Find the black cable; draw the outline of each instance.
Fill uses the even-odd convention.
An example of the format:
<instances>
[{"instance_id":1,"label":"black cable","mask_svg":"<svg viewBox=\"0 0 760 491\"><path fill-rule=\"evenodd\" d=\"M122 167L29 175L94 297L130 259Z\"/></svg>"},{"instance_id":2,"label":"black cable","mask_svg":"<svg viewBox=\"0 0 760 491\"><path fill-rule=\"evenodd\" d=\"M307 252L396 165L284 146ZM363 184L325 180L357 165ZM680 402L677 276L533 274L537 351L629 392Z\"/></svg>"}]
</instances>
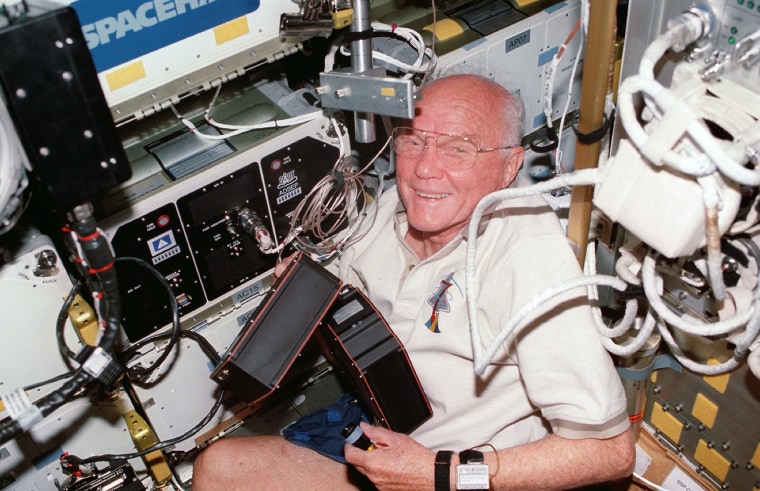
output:
<instances>
[{"instance_id":1,"label":"black cable","mask_svg":"<svg viewBox=\"0 0 760 491\"><path fill-rule=\"evenodd\" d=\"M62 380L72 377L73 372L66 372L50 378L49 379L26 386L23 387L23 390L27 391L31 390Z\"/></svg>"},{"instance_id":2,"label":"black cable","mask_svg":"<svg viewBox=\"0 0 760 491\"><path fill-rule=\"evenodd\" d=\"M168 440L157 443L141 451L128 454L108 454L93 456L84 459L71 455L67 456L62 459L80 465L103 461L118 460L127 460L137 458L157 450L161 450L185 440L200 431L214 416L223 402L225 394L225 390L220 387L220 391L213 406L200 422L183 434ZM222 359L217 352L205 337L194 331L181 331L180 337L187 337L192 339L197 342L208 358L216 364ZM164 333L154 336L159 339L171 336L171 333Z\"/></svg>"},{"instance_id":3,"label":"black cable","mask_svg":"<svg viewBox=\"0 0 760 491\"><path fill-rule=\"evenodd\" d=\"M111 351L116 341L120 327L121 307L121 299L111 251L107 240L99 231L93 215L93 207L87 202L73 208L68 215L72 228L76 234L86 262L90 280L94 276L98 282L103 295L101 318L104 319L104 330L98 347L107 352ZM35 417L45 417L70 400L80 389L93 380L92 376L80 367L73 372L72 377L56 390L44 397L35 404L38 413ZM16 420L11 420L0 425L0 445L22 434L26 429Z\"/></svg>"},{"instance_id":4,"label":"black cable","mask_svg":"<svg viewBox=\"0 0 760 491\"><path fill-rule=\"evenodd\" d=\"M75 297L80 293L82 285L81 281L77 280L73 285L59 312L56 325L56 335L59 351L67 358L71 360L75 360L76 355L68 346L65 340L64 329L65 331L66 322L69 317L69 310L74 301Z\"/></svg>"},{"instance_id":5,"label":"black cable","mask_svg":"<svg viewBox=\"0 0 760 491\"><path fill-rule=\"evenodd\" d=\"M178 443L185 440L198 432L211 420L218 410L222 403L225 395L225 390L220 388L220 393L211 409L198 424L183 434L171 439L157 443L143 450L129 454L108 454L92 456L84 459L71 455L63 457L62 460L68 461L80 465L88 464L96 462L116 460L127 460L141 457L155 451L160 450Z\"/></svg>"},{"instance_id":6,"label":"black cable","mask_svg":"<svg viewBox=\"0 0 760 491\"><path fill-rule=\"evenodd\" d=\"M184 330L186 331L179 331L178 337L182 338L185 337L190 338L197 342L208 358L215 364L221 363L221 357L214 347L209 342L204 336L194 331ZM165 338L172 336L173 332L164 332L152 336L152 341L159 341Z\"/></svg>"},{"instance_id":7,"label":"black cable","mask_svg":"<svg viewBox=\"0 0 760 491\"><path fill-rule=\"evenodd\" d=\"M127 368L127 376L130 378L143 377L149 374L159 367L167 358L176 344L180 336L180 326L179 307L178 302L171 287L165 277L151 265L147 262L139 258L133 257L121 257L116 259L117 263L131 262L138 265L148 271L155 280L164 288L168 295L172 319L172 329L168 337L165 333L151 336L140 341L130 346L123 354L125 366L128 360L134 356L139 349L148 344L166 337L170 338L169 344L164 350L157 360L148 367Z\"/></svg>"}]
</instances>

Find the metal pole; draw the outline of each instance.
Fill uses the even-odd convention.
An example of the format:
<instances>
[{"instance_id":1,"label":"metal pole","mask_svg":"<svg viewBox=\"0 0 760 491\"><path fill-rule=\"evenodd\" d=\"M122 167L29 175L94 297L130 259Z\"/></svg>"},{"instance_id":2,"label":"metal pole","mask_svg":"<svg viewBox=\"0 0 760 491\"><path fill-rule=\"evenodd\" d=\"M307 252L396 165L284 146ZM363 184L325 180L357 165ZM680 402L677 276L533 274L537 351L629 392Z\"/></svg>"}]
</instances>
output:
<instances>
[{"instance_id":1,"label":"metal pole","mask_svg":"<svg viewBox=\"0 0 760 491\"><path fill-rule=\"evenodd\" d=\"M372 58L372 46L371 39L368 37L363 39L352 40L351 59L352 68L355 73L361 73L373 69ZM370 113L362 113L356 112L354 117L355 127L355 137L358 143L369 143L375 141L376 137L374 119L374 115ZM370 31L371 27L369 0L354 0L353 21L351 28L351 32L356 33L365 33Z\"/></svg>"},{"instance_id":2,"label":"metal pole","mask_svg":"<svg viewBox=\"0 0 760 491\"><path fill-rule=\"evenodd\" d=\"M611 66L614 41L616 30L616 11L617 3L609 0L590 0L589 29L583 72L578 130L582 133L591 133L603 124L606 94L611 90ZM579 186L573 188L568 220L568 238L577 248L576 252L581 265L585 260L585 252L588 241L593 193L593 186ZM600 149L600 142L585 144L578 142L576 146L575 163L575 170L597 167Z\"/></svg>"}]
</instances>

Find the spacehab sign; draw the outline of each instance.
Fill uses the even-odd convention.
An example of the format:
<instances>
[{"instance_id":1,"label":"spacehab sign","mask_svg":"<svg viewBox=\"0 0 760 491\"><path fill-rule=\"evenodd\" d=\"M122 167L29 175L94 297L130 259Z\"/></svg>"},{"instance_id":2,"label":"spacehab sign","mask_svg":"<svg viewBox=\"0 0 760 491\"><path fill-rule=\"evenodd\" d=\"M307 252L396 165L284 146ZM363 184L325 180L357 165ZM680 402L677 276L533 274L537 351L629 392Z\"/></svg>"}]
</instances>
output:
<instances>
[{"instance_id":1,"label":"spacehab sign","mask_svg":"<svg viewBox=\"0 0 760 491\"><path fill-rule=\"evenodd\" d=\"M99 73L103 71L234 19L255 11L259 8L260 0L78 0L70 4L77 12L87 44Z\"/></svg>"}]
</instances>

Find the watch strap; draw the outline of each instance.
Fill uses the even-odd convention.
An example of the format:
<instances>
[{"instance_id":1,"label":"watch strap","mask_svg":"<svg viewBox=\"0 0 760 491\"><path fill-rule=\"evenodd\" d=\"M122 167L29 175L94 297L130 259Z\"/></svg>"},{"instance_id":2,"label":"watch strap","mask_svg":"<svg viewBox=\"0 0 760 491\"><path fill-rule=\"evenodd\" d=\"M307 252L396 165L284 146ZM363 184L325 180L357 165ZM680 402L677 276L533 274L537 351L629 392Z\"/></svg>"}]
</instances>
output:
<instances>
[{"instance_id":1,"label":"watch strap","mask_svg":"<svg viewBox=\"0 0 760 491\"><path fill-rule=\"evenodd\" d=\"M435 471L434 475L435 479L435 491L450 491L450 465L451 457L454 452L449 450L441 450L436 453L435 462Z\"/></svg>"}]
</instances>

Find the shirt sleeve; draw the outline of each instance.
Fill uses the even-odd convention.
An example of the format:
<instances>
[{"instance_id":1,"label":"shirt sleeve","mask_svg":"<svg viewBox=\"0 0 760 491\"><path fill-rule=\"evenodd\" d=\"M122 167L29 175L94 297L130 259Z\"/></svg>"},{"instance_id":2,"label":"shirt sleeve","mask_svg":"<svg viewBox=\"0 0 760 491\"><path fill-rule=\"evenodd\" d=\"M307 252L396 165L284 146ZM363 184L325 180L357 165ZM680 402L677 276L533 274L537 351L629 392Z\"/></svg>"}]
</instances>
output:
<instances>
[{"instance_id":1,"label":"shirt sleeve","mask_svg":"<svg viewBox=\"0 0 760 491\"><path fill-rule=\"evenodd\" d=\"M567 438L608 438L621 433L629 427L624 390L610 355L602 345L593 320L585 288L577 288L567 292L551 296L550 300L540 305L508 341L515 356L527 395L558 435ZM561 238L548 237L532 241L529 248L517 248L513 262L518 261L522 266L514 269L510 281L513 301L518 308L533 299L536 295L582 275L577 260ZM524 265L530 265L531 275L524 271Z\"/></svg>"}]
</instances>

